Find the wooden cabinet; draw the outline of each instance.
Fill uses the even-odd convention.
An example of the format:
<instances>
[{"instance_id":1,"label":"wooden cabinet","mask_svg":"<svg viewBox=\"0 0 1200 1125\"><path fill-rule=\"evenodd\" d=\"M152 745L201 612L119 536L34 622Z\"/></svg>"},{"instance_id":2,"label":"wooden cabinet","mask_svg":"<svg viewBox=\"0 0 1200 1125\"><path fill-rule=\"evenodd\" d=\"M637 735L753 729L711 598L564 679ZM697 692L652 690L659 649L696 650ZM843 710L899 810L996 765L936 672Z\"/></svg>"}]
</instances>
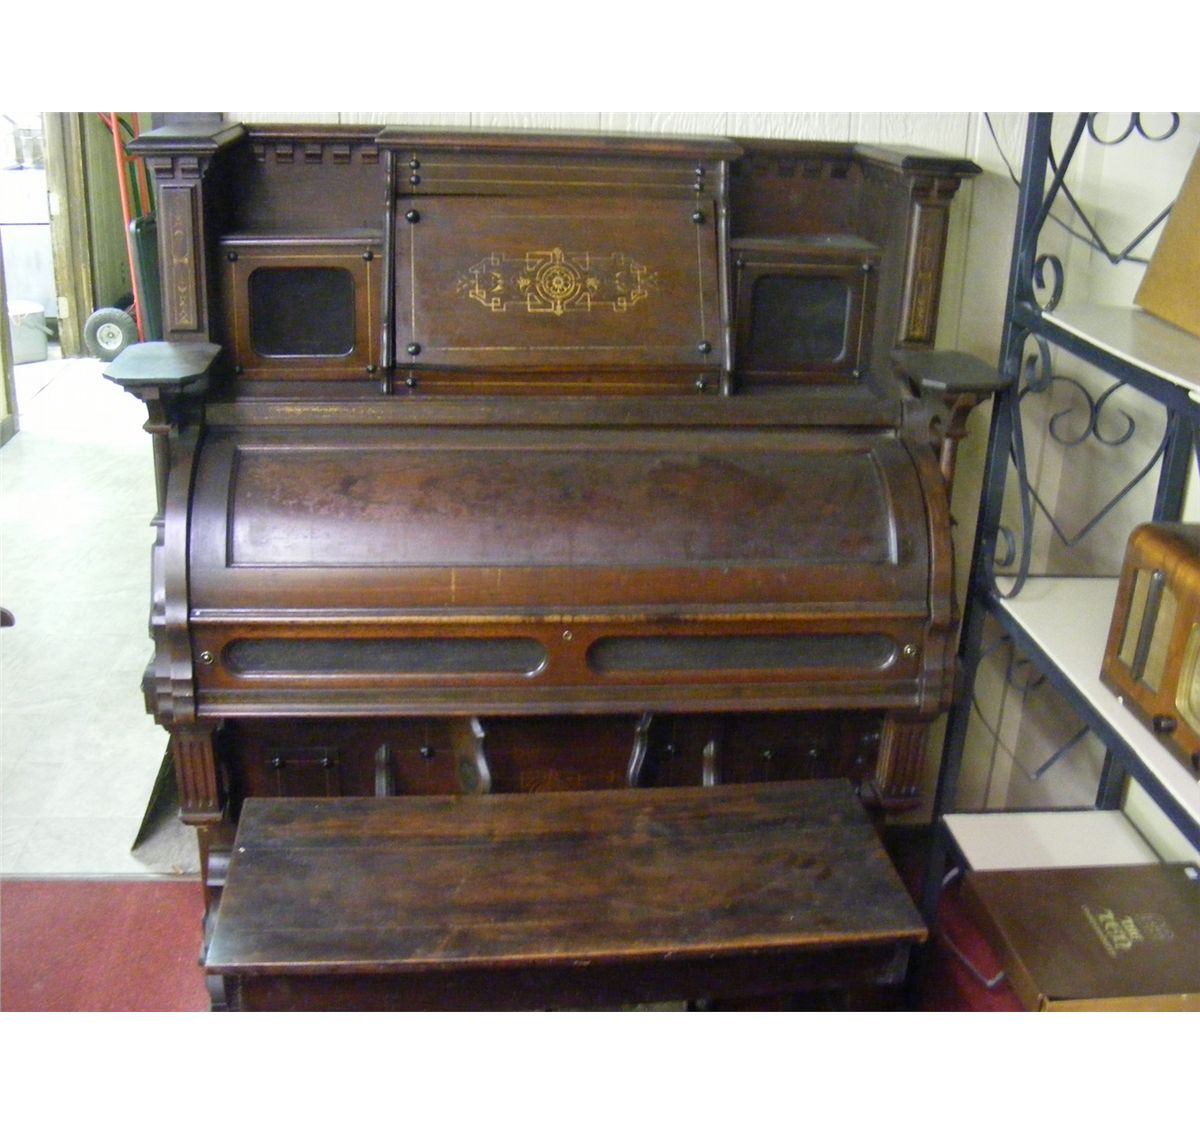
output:
<instances>
[{"instance_id":1,"label":"wooden cabinet","mask_svg":"<svg viewBox=\"0 0 1200 1125\"><path fill-rule=\"evenodd\" d=\"M947 491L925 405L893 368L893 350L932 345L949 203L970 162L851 146L694 137L645 137L229 124L214 131L170 126L135 142L157 177L167 340L123 354L111 375L149 404L161 501L151 624L157 651L145 682L149 706L172 735L185 819L202 829L206 882L215 897L242 807L253 797L405 797L847 778L873 808L909 807L917 799L925 732L952 697L955 620Z\"/></svg>"}]
</instances>

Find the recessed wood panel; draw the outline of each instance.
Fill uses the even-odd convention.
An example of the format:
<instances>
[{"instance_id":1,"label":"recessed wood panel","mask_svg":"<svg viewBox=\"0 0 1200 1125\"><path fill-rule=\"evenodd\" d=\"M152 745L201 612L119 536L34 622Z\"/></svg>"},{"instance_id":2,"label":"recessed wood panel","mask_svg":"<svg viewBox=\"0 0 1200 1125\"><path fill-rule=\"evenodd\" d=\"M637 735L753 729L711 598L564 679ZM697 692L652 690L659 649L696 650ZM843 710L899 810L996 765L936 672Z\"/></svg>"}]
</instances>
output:
<instances>
[{"instance_id":1,"label":"recessed wood panel","mask_svg":"<svg viewBox=\"0 0 1200 1125\"><path fill-rule=\"evenodd\" d=\"M421 372L428 368L514 372L514 377L529 369L629 369L641 366L720 370L724 350L718 277L714 208L705 203L696 222L696 200L636 198L479 198L458 196L415 199L408 211L420 214L417 221L400 220L397 241L397 342L400 361Z\"/></svg>"},{"instance_id":2,"label":"recessed wood panel","mask_svg":"<svg viewBox=\"0 0 1200 1125\"><path fill-rule=\"evenodd\" d=\"M237 459L229 560L232 566L456 566L695 566L737 563L889 563L893 552L890 503L875 458L869 451L803 454L515 449L365 449L352 446L342 449L242 450ZM842 518L847 497L854 497L854 519Z\"/></svg>"}]
</instances>

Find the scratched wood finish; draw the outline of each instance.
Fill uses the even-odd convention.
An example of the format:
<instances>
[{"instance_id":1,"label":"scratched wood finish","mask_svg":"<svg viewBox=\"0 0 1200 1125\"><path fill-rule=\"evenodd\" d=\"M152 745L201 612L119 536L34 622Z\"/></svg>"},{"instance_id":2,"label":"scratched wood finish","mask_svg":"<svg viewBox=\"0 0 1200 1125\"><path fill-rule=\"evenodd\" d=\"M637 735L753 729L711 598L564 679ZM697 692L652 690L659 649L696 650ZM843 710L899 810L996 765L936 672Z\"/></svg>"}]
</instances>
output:
<instances>
[{"instance_id":1,"label":"scratched wood finish","mask_svg":"<svg viewBox=\"0 0 1200 1125\"><path fill-rule=\"evenodd\" d=\"M954 630L948 505L924 410L894 376L889 356L899 340L932 340L950 196L977 168L965 160L851 144L841 116L806 119L828 141L785 141L801 118L679 114L683 133L709 122L716 137L526 132L521 117L472 118L489 129L338 123L167 126L134 142L157 178L168 349L211 339L225 349L202 387L171 376L123 383L153 406L162 480L150 614L156 654L144 682L149 708L172 735L188 820L200 827L206 885L218 887L243 800L261 795L455 793L469 765L499 790L668 786L845 775L872 801L911 801L924 731L950 697ZM844 359L788 353L757 380L737 325L737 247L784 246L785 271L849 266L871 275ZM645 719L656 733L634 778L628 773ZM871 245L834 263L812 246ZM297 274L274 290L257 273L286 265Z\"/></svg>"},{"instance_id":2,"label":"scratched wood finish","mask_svg":"<svg viewBox=\"0 0 1200 1125\"><path fill-rule=\"evenodd\" d=\"M667 993L681 986L675 964L688 966L691 987L702 986L705 961L725 989L730 966L759 957L779 971L777 982L799 979L806 955L836 980L836 954L844 952L853 977L865 969L873 984L895 981L897 953L925 938L925 930L849 784L831 781L683 789L410 799L404 802L335 799L247 800L206 965L208 973L236 976L253 992L253 978L314 977L318 1002L341 1007L324 977L347 977L345 999L356 1005L371 997L361 978L370 978L383 1004L405 1007L404 980L413 978L418 998L427 1003L441 980L447 997L469 1007L516 1001L542 971L574 1001L587 998L589 970L599 973L605 997L615 968L630 970L638 992L652 991L653 968L664 968ZM464 996L455 975L488 989L477 997ZM304 984L292 981L292 1003L304 1004ZM752 991L767 983L751 974Z\"/></svg>"}]
</instances>

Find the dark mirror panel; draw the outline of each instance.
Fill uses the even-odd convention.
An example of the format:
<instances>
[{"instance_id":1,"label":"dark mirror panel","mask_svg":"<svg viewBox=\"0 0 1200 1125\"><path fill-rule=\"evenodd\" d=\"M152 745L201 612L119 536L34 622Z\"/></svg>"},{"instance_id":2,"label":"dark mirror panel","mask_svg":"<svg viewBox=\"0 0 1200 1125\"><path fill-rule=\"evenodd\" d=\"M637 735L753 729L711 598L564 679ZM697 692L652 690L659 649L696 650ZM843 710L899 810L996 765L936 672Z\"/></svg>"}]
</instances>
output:
<instances>
[{"instance_id":1,"label":"dark mirror panel","mask_svg":"<svg viewBox=\"0 0 1200 1125\"><path fill-rule=\"evenodd\" d=\"M793 370L812 364L836 363L844 355L851 302L850 288L840 277L773 274L756 279L752 296L752 315L748 361L758 370Z\"/></svg>"},{"instance_id":2,"label":"dark mirror panel","mask_svg":"<svg viewBox=\"0 0 1200 1125\"><path fill-rule=\"evenodd\" d=\"M614 636L598 640L587 653L590 666L599 673L699 671L786 671L813 668L845 667L878 669L887 665L896 655L896 643L884 634L860 635L668 636Z\"/></svg>"},{"instance_id":3,"label":"dark mirror panel","mask_svg":"<svg viewBox=\"0 0 1200 1125\"><path fill-rule=\"evenodd\" d=\"M251 345L255 352L264 357L306 356L345 356L353 350L355 341L355 296L353 275L345 269L330 267L265 267L254 270L249 279L250 329Z\"/></svg>"},{"instance_id":4,"label":"dark mirror panel","mask_svg":"<svg viewBox=\"0 0 1200 1125\"><path fill-rule=\"evenodd\" d=\"M233 672L248 675L378 675L533 674L544 664L547 655L541 643L525 638L455 638L421 637L417 638L337 638L249 639L232 642L225 650L224 661Z\"/></svg>"}]
</instances>

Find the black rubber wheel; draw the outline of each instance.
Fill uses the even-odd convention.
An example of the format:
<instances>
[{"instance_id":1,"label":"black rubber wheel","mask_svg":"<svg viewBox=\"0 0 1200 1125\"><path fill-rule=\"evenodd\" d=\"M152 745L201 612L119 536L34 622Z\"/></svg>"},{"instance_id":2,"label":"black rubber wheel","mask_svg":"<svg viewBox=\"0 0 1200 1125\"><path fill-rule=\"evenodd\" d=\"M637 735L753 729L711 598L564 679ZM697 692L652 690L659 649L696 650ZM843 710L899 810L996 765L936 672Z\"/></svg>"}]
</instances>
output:
<instances>
[{"instance_id":1,"label":"black rubber wheel","mask_svg":"<svg viewBox=\"0 0 1200 1125\"><path fill-rule=\"evenodd\" d=\"M91 314L84 326L84 340L88 351L92 356L109 362L138 339L136 323L130 314L118 308L102 308Z\"/></svg>"}]
</instances>

